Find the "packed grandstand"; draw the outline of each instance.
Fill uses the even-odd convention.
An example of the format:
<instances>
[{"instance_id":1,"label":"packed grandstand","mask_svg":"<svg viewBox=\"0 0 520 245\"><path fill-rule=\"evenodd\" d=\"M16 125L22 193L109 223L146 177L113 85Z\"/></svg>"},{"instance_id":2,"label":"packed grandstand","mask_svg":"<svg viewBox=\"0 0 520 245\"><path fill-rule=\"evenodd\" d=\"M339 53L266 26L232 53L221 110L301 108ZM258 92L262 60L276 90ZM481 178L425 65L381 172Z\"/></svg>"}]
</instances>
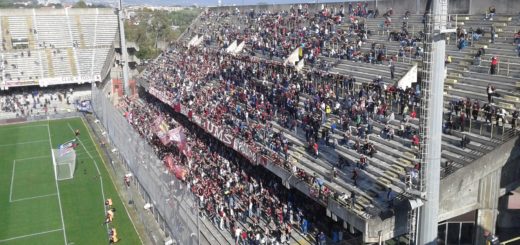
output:
<instances>
[{"instance_id":1,"label":"packed grandstand","mask_svg":"<svg viewBox=\"0 0 520 245\"><path fill-rule=\"evenodd\" d=\"M97 9L72 11L24 10L0 13L2 44L2 73L0 107L0 120L63 113L75 102L84 101L90 88L67 85L94 81L92 99L94 115L102 114L101 123L110 121L96 102L108 96L118 113L133 130L124 134L138 135L141 144L145 141L153 150L153 158L162 161L161 166L149 165L165 171L188 189L195 201L188 206L198 208L197 221L187 219L185 226L202 232L196 239L203 244L324 244L328 243L347 244L406 241L417 224L409 214L417 199L422 171L420 151L422 144L420 121L424 114L420 72L429 53L424 49L426 14L413 14L402 9L376 9L369 3L333 3L313 5L304 4L273 6L206 8L180 38L149 64L138 78L139 93L122 96L120 85L114 86L110 71L113 61L118 16L107 10ZM450 15L449 22L456 31L447 36L442 136L439 243L473 244L481 223L479 210L488 208L478 196L489 194L479 188L485 177L517 158L518 121L520 101L520 20L518 16L495 13L490 6L488 14ZM152 200L161 217L160 228L181 245L188 241L175 236L178 229L166 214L172 206L160 204L169 200ZM141 183L146 192L164 191L157 186ZM458 231L447 231L451 220L461 227ZM495 186L492 202L498 202L500 187ZM116 137L109 126L103 124L110 137ZM114 149L124 147L111 138ZM516 178L503 173L505 182ZM460 218L469 213L471 218Z\"/></svg>"}]
</instances>

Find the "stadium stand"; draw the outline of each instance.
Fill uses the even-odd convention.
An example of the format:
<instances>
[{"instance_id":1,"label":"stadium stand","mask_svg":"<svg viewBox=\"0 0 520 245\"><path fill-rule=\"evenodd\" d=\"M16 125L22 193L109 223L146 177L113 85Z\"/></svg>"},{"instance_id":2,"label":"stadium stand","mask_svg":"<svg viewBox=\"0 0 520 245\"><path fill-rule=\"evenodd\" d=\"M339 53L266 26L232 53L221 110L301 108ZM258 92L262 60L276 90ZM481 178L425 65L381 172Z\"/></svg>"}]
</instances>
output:
<instances>
[{"instance_id":1,"label":"stadium stand","mask_svg":"<svg viewBox=\"0 0 520 245\"><path fill-rule=\"evenodd\" d=\"M108 75L107 69L103 69L111 60L110 54L114 48L114 42L117 32L117 17L111 9L63 9L59 10L39 9L16 9L11 11L3 11L0 15L2 32L2 57L3 67L0 88L5 89L12 87L31 85L47 86L54 84L79 83L99 81Z\"/></svg>"},{"instance_id":2,"label":"stadium stand","mask_svg":"<svg viewBox=\"0 0 520 245\"><path fill-rule=\"evenodd\" d=\"M201 16L181 40L186 44L195 37L204 39L201 47L184 48L180 45L174 46L144 72L142 84L151 94L188 116L200 115L211 120L219 126L223 120L236 137L251 127L266 127L282 136L268 143L255 140L267 152L275 151L290 165L279 165L290 173L294 166L309 175L323 179L323 185L332 192L331 197L355 192L354 206L335 198L325 197L327 207L336 202L350 212L340 218L364 233L365 241L375 241L376 230L389 224L381 214L402 215L387 202L389 188L401 198L406 199L408 191L414 187L414 180L420 167L416 161L420 110L419 100L421 89L415 86L406 90L397 90L394 86L414 64L421 64L422 15L391 16L395 24L384 18L365 18L367 13L363 11L348 18L340 6L329 5L319 12L296 7L279 12L210 11ZM449 39L459 41L450 43L447 48L450 59L446 67L445 114L444 134L442 138L442 178L446 178L458 170L466 167L516 135L519 93L516 89L515 67L519 61L511 45L518 20L508 16L500 16L482 23L483 16L463 16L453 15L450 23L460 31ZM258 111L246 103L252 98L261 96L273 104L272 97L275 92L296 89L296 105L289 105L279 101L267 110L267 120L257 117ZM298 78L291 65L285 67L281 64L301 43L305 47L301 56L305 61L302 74L311 82ZM313 130L314 141L304 132L309 119L305 116L308 111L317 111L318 130ZM485 34L478 42L473 40L473 32L492 27L499 33L494 42ZM242 54L228 55L224 50L235 41L247 43ZM493 56L505 56L508 62L501 61L497 74L490 74L490 63L486 60ZM481 46L486 52L480 64L471 62ZM295 117L285 116L288 107L294 106L303 111ZM352 88L346 89L340 85L350 74L355 80ZM258 81L241 81L251 72L259 74ZM212 56L219 56L222 73L215 71L216 62ZM368 230L362 225L358 226L352 217L360 217L363 224L370 223ZM403 234L407 227L395 227L393 235ZM340 113L328 113L326 107L334 108L337 102ZM346 111L361 111L361 120L351 113L345 118ZM467 40L468 46L459 50L460 39ZM358 162L370 153L367 166ZM393 80L389 66L391 58L395 72ZM215 92L220 90L232 96L218 96ZM488 84L491 90L492 102L487 99ZM464 28L473 28L471 34L465 33ZM375 105L374 113L367 113L371 108ZM329 177L337 170L337 178ZM206 97L212 106L207 106ZM376 109L382 109L382 115Z\"/></svg>"},{"instance_id":3,"label":"stadium stand","mask_svg":"<svg viewBox=\"0 0 520 245\"><path fill-rule=\"evenodd\" d=\"M206 169L188 164L181 149L164 149L154 132L153 117L170 118L168 112L173 109L175 118L188 118L203 131L212 134L224 144L241 152L244 159L263 165L283 180L283 184L298 190L326 208L332 219L344 220L343 228L361 232L363 242L377 242L379 238L385 240L407 233L409 220L399 205L411 198L421 166L417 159L418 149L421 88L415 84L403 90L396 86L415 65L421 66L423 53L421 47L423 16L410 14L406 16L381 13L388 17L377 16L362 4L350 10L337 4L321 9L298 5L278 11L251 11L232 8L212 9L199 16L181 38L150 65L142 75L141 84L150 95L162 101L162 105L151 99L122 102L122 113L134 116L128 120L156 149L162 159L168 151L188 168L188 175L196 180L192 191L199 195L201 181L214 187L216 193L225 192L224 176L204 179ZM452 15L450 24L458 31L450 36L447 51L442 149L442 184L482 159L517 135L520 65L515 37L520 21L516 16L497 16L492 20L485 20L483 15ZM2 78L0 88L36 85L42 86L103 80L106 65L113 57L117 18L109 9L65 10L16 10L0 13L0 41L2 45ZM267 234L266 239L281 239L281 234L290 233L292 221L262 219L257 221L249 216L234 225L228 217L235 217L228 197L210 197L204 192L204 198L221 208L228 207L221 213L209 205L205 208L206 224L228 229L228 234L213 234L221 244L232 244L237 226L245 230L251 225L255 234L262 233L258 226L270 226L276 232ZM1 118L43 114L55 107L67 108L70 95L65 91L28 93L0 97ZM276 191L272 195L256 190L247 193L266 197L260 202L272 202L270 208L284 210L286 193L268 181L263 183ZM244 166L230 160L230 150L218 148L218 154L205 162L212 166L226 166L234 171ZM214 141L206 139L190 141L192 148L208 154L207 149L214 147ZM282 63L299 47L303 47L299 58L305 61L303 67ZM235 55L225 51L235 40L237 45L244 41L244 49ZM292 238L306 237L301 222ZM201 45L186 45L195 37L202 40ZM491 59L496 56L499 63L492 68ZM231 146L222 136L233 138ZM192 139L199 137L199 133L189 133ZM172 119L170 127L181 125ZM246 205L241 203L234 206L240 209ZM294 218L310 217L297 214ZM455 217L454 213L442 217ZM245 202L241 195L238 202Z\"/></svg>"}]
</instances>

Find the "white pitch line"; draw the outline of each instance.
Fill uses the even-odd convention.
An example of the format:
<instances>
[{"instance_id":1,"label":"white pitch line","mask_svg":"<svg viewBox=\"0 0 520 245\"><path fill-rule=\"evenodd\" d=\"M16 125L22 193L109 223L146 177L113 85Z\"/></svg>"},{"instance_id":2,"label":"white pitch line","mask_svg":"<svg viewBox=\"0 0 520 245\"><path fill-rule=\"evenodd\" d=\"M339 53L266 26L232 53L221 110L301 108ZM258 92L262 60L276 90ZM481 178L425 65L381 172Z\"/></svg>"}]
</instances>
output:
<instances>
[{"instance_id":1,"label":"white pitch line","mask_svg":"<svg viewBox=\"0 0 520 245\"><path fill-rule=\"evenodd\" d=\"M43 142L47 142L49 140L45 139L47 140L38 140L23 142L7 144L1 144L0 147L12 146L28 144L39 143Z\"/></svg>"},{"instance_id":2,"label":"white pitch line","mask_svg":"<svg viewBox=\"0 0 520 245\"><path fill-rule=\"evenodd\" d=\"M137 230L138 230L135 225L135 223L133 219L128 210L127 206L123 201L123 207L124 207L127 214L127 215L131 221L132 224L141 242L141 244L144 244L141 236ZM96 151L99 155L104 164L105 170L106 168L106 164L103 159L101 152L99 152L99 148L95 147L96 149ZM83 124L87 130L89 132L88 127L85 122L84 118L81 119ZM96 142L92 136L92 135L90 132L88 133L91 140L91 142ZM121 195L119 190L117 190L117 186L115 184L115 187L120 198L122 199ZM110 173L108 173L108 175L113 184L114 182L114 181ZM101 124L97 124L101 132L102 131L103 131L100 125ZM93 127L92 130L94 130Z\"/></svg>"},{"instance_id":3,"label":"white pitch line","mask_svg":"<svg viewBox=\"0 0 520 245\"><path fill-rule=\"evenodd\" d=\"M11 199L11 203L23 201L35 199L47 197L59 195L56 193L51 194L43 195L31 197L18 199L12 200Z\"/></svg>"},{"instance_id":4,"label":"white pitch line","mask_svg":"<svg viewBox=\"0 0 520 245\"><path fill-rule=\"evenodd\" d=\"M67 239L65 227L63 212L62 207L60 194L58 182L56 178L55 177L55 182L59 204L60 211L61 217L62 227L64 239L64 244L67 245ZM47 128L49 140L49 144L51 152L52 152L52 138L50 132L50 125L48 121L47 123ZM53 160L53 165L54 163L54 157ZM53 168L54 170L54 166L52 166Z\"/></svg>"},{"instance_id":5,"label":"white pitch line","mask_svg":"<svg viewBox=\"0 0 520 245\"><path fill-rule=\"evenodd\" d=\"M15 159L18 161L22 161L35 159L48 158L53 156L50 155L46 155L42 156L38 156L25 158Z\"/></svg>"},{"instance_id":6,"label":"white pitch line","mask_svg":"<svg viewBox=\"0 0 520 245\"><path fill-rule=\"evenodd\" d=\"M32 125L22 126L4 127L0 128L1 129L14 129L27 128L40 127L44 127L47 125L45 124L40 124L36 125ZM9 125L16 125L14 124L6 124Z\"/></svg>"},{"instance_id":7,"label":"white pitch line","mask_svg":"<svg viewBox=\"0 0 520 245\"><path fill-rule=\"evenodd\" d=\"M56 230L52 230L36 233L31 234L15 237L2 240L0 240L0 243L2 243L18 239L34 236L41 235L49 233L56 232L61 230L63 229L54 229Z\"/></svg>"},{"instance_id":8,"label":"white pitch line","mask_svg":"<svg viewBox=\"0 0 520 245\"><path fill-rule=\"evenodd\" d=\"M94 158L91 154L87 149L79 137L77 138L80 144L83 148L94 163L95 166L100 180L101 189L102 195L102 199L103 197L102 203L104 203L106 199L105 196L103 184L103 179L97 163ZM71 127L70 123L68 123L68 127L70 128L72 132L75 132L73 128ZM103 205L105 214L107 212L106 205ZM107 226L107 231L108 229L108 224Z\"/></svg>"},{"instance_id":9,"label":"white pitch line","mask_svg":"<svg viewBox=\"0 0 520 245\"><path fill-rule=\"evenodd\" d=\"M12 193L14 180L15 170L15 166L16 160L13 160L13 166L12 175L10 188L10 192L9 201L12 202Z\"/></svg>"}]
</instances>

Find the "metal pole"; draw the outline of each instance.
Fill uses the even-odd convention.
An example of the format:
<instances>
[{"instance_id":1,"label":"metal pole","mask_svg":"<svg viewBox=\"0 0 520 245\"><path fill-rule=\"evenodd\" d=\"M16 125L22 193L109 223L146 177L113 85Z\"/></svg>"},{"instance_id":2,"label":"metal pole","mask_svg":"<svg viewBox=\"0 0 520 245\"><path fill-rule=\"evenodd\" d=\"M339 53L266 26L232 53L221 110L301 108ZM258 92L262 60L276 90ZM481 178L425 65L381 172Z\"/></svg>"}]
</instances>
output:
<instances>
[{"instance_id":1,"label":"metal pole","mask_svg":"<svg viewBox=\"0 0 520 245\"><path fill-rule=\"evenodd\" d=\"M199 200L197 199L198 200L194 200L196 201L197 211L197 229L198 235L197 240L197 244L200 245L200 227L199 223L200 217L200 213ZM197 197L196 195L195 197Z\"/></svg>"},{"instance_id":2,"label":"metal pole","mask_svg":"<svg viewBox=\"0 0 520 245\"><path fill-rule=\"evenodd\" d=\"M509 76L510 66L510 61L508 58L507 69L507 76Z\"/></svg>"},{"instance_id":3,"label":"metal pole","mask_svg":"<svg viewBox=\"0 0 520 245\"><path fill-rule=\"evenodd\" d=\"M129 75L127 59L128 55L127 54L126 43L124 26L124 22L125 18L124 13L122 0L119 0L119 5L118 16L120 40L121 56L121 63L123 75L124 91L126 95L131 95L131 93L129 83Z\"/></svg>"},{"instance_id":4,"label":"metal pole","mask_svg":"<svg viewBox=\"0 0 520 245\"><path fill-rule=\"evenodd\" d=\"M429 20L434 28L428 28L432 33L426 34L431 36L431 41L430 58L431 64L426 82L429 83L430 91L424 91L429 94L426 104L422 106L427 108L427 117L423 123L427 127L423 129L426 144L423 149L424 173L422 181L424 188L422 191L425 196L424 206L420 210L417 244L425 245L436 244L438 229L439 197L440 181L440 170L442 131L443 102L445 54L446 48L445 34L440 32L447 27L441 25L446 22L448 4L446 0L433 0L433 15Z\"/></svg>"}]
</instances>

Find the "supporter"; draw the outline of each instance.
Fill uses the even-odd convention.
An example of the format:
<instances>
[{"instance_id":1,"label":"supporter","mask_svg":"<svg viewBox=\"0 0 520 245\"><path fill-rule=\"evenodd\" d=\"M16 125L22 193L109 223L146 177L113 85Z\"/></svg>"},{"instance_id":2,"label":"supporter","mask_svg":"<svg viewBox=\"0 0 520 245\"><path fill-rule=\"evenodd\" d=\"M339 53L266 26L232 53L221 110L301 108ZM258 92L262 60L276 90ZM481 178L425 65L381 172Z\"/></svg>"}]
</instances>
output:
<instances>
[{"instance_id":1,"label":"supporter","mask_svg":"<svg viewBox=\"0 0 520 245\"><path fill-rule=\"evenodd\" d=\"M511 123L513 129L516 129L518 127L517 123L519 115L519 111L518 110L514 110L512 114L512 118Z\"/></svg>"},{"instance_id":2,"label":"supporter","mask_svg":"<svg viewBox=\"0 0 520 245\"><path fill-rule=\"evenodd\" d=\"M496 10L495 6L493 5L491 6L490 6L486 12L486 19L490 20L491 21L492 21L494 16L495 16Z\"/></svg>"},{"instance_id":3,"label":"supporter","mask_svg":"<svg viewBox=\"0 0 520 245\"><path fill-rule=\"evenodd\" d=\"M468 138L466 134L463 134L461 139L460 144L462 149L466 149L465 148L470 142L469 136Z\"/></svg>"},{"instance_id":4,"label":"supporter","mask_svg":"<svg viewBox=\"0 0 520 245\"><path fill-rule=\"evenodd\" d=\"M414 134L412 137L412 146L414 147L418 147L419 145L419 140L420 142L419 137L417 134Z\"/></svg>"},{"instance_id":5,"label":"supporter","mask_svg":"<svg viewBox=\"0 0 520 245\"><path fill-rule=\"evenodd\" d=\"M490 84L489 83L486 89L487 93L488 103L492 103L493 102L493 98L492 97L494 96L495 92L495 87Z\"/></svg>"},{"instance_id":6,"label":"supporter","mask_svg":"<svg viewBox=\"0 0 520 245\"><path fill-rule=\"evenodd\" d=\"M497 67L499 63L498 58L497 56L493 56L491 60L490 69L490 74L494 75L495 74L496 74Z\"/></svg>"},{"instance_id":7,"label":"supporter","mask_svg":"<svg viewBox=\"0 0 520 245\"><path fill-rule=\"evenodd\" d=\"M494 44L495 43L496 35L495 27L493 26L491 26L490 29L491 38L491 42Z\"/></svg>"}]
</instances>

